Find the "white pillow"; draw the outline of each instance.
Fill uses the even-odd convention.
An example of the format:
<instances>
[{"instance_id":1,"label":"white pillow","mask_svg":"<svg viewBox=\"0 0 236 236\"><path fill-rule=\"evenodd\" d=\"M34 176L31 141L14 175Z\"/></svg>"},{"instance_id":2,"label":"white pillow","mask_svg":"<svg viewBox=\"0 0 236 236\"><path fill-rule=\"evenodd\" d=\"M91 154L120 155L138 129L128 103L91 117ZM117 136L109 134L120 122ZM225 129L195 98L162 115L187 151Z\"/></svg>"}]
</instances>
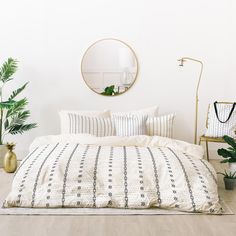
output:
<instances>
[{"instance_id":1,"label":"white pillow","mask_svg":"<svg viewBox=\"0 0 236 236\"><path fill-rule=\"evenodd\" d=\"M112 112L112 115L117 115L121 116L124 115L122 116L133 115L145 115L149 117L154 117L158 116L158 107L156 106L154 106L152 107L140 110L133 111L123 112Z\"/></svg>"},{"instance_id":2,"label":"white pillow","mask_svg":"<svg viewBox=\"0 0 236 236\"><path fill-rule=\"evenodd\" d=\"M95 117L83 116L73 113L68 113L69 121L69 134L89 134L94 135L100 137L109 136L113 136L114 134L114 126L113 126L111 118Z\"/></svg>"},{"instance_id":3,"label":"white pillow","mask_svg":"<svg viewBox=\"0 0 236 236\"><path fill-rule=\"evenodd\" d=\"M114 122L116 135L117 136L129 136L142 135L146 135L146 122L148 117L147 115L143 116L133 115L114 115L113 113L112 118Z\"/></svg>"},{"instance_id":4,"label":"white pillow","mask_svg":"<svg viewBox=\"0 0 236 236\"><path fill-rule=\"evenodd\" d=\"M93 111L75 110L63 110L59 112L60 119L61 133L62 134L67 134L69 133L70 125L69 121L70 122L68 114L70 113L71 114L81 115L84 116L93 117L110 118L110 112L109 110L101 111Z\"/></svg>"},{"instance_id":5,"label":"white pillow","mask_svg":"<svg viewBox=\"0 0 236 236\"><path fill-rule=\"evenodd\" d=\"M173 134L173 123L175 115L176 114L167 114L169 115L165 115L157 117L149 117L147 121L147 131L148 135L153 136L160 136L165 137L172 138Z\"/></svg>"}]
</instances>

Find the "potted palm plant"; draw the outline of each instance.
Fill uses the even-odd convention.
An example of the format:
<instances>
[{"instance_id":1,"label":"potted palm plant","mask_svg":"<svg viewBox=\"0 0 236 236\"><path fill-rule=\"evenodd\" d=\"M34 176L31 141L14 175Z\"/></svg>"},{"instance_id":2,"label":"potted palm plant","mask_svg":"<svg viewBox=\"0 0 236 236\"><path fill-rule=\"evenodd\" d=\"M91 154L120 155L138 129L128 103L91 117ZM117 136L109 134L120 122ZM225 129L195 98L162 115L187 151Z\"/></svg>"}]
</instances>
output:
<instances>
[{"instance_id":1,"label":"potted palm plant","mask_svg":"<svg viewBox=\"0 0 236 236\"><path fill-rule=\"evenodd\" d=\"M224 181L226 191L227 190L233 190L236 183L236 172L232 173L231 172L227 173L225 169L225 172L224 173L218 172L218 174L220 174L224 176Z\"/></svg>"},{"instance_id":2,"label":"potted palm plant","mask_svg":"<svg viewBox=\"0 0 236 236\"><path fill-rule=\"evenodd\" d=\"M27 86L28 82L19 88L13 91L7 99L4 98L3 89L7 83L13 79L12 77L17 69L17 61L9 57L3 64L0 69L0 167L4 166L3 165L3 159L5 155L8 150L4 142L4 137L8 134L16 135L17 134L21 134L24 132L36 127L36 123L30 123L26 124L26 120L30 117L30 111L26 109L28 103L27 98L16 99L17 97Z\"/></svg>"},{"instance_id":3,"label":"potted palm plant","mask_svg":"<svg viewBox=\"0 0 236 236\"><path fill-rule=\"evenodd\" d=\"M219 155L221 156L225 159L220 162L222 163L229 163L229 168L231 173L235 173L236 171L236 143L234 139L233 138L226 135L224 137L223 135L223 140L228 144L231 146L226 149L222 148L217 150L218 154Z\"/></svg>"}]
</instances>

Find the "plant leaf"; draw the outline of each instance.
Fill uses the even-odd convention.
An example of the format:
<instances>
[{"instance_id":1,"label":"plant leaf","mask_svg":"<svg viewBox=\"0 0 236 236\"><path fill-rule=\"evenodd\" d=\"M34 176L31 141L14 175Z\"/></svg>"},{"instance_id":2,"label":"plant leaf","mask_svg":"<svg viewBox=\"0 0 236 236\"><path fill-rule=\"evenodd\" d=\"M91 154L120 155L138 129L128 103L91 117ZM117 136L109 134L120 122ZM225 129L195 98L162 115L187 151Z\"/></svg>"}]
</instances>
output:
<instances>
[{"instance_id":1,"label":"plant leaf","mask_svg":"<svg viewBox=\"0 0 236 236\"><path fill-rule=\"evenodd\" d=\"M7 58L9 59L5 62L4 63L0 69L0 81L2 81L4 83L11 80L12 79L11 76L16 72L17 68L17 60L11 58Z\"/></svg>"},{"instance_id":2,"label":"plant leaf","mask_svg":"<svg viewBox=\"0 0 236 236\"><path fill-rule=\"evenodd\" d=\"M10 109L14 106L15 102L16 101L12 100L10 101L6 101L0 102L0 109Z\"/></svg>"},{"instance_id":3,"label":"plant leaf","mask_svg":"<svg viewBox=\"0 0 236 236\"><path fill-rule=\"evenodd\" d=\"M115 85L112 85L107 87L103 90L105 91L100 94L105 95L106 95L110 96L116 94L115 90L114 92Z\"/></svg>"},{"instance_id":4,"label":"plant leaf","mask_svg":"<svg viewBox=\"0 0 236 236\"><path fill-rule=\"evenodd\" d=\"M236 149L236 143L234 139L233 138L226 135L224 137L223 135L223 140L232 147L234 148L235 151Z\"/></svg>"},{"instance_id":5,"label":"plant leaf","mask_svg":"<svg viewBox=\"0 0 236 236\"><path fill-rule=\"evenodd\" d=\"M10 108L10 110L9 108L6 114L6 118L7 118L14 115L15 114L24 110L26 105L28 104L28 102L26 98L24 98L18 101L14 101L13 107L12 105Z\"/></svg>"},{"instance_id":6,"label":"plant leaf","mask_svg":"<svg viewBox=\"0 0 236 236\"><path fill-rule=\"evenodd\" d=\"M12 100L23 91L29 82L26 83L22 86L16 90L13 91L8 100Z\"/></svg>"},{"instance_id":7,"label":"plant leaf","mask_svg":"<svg viewBox=\"0 0 236 236\"><path fill-rule=\"evenodd\" d=\"M233 157L232 153L229 151L225 149L222 148L217 150L218 155L222 156L224 158Z\"/></svg>"},{"instance_id":8,"label":"plant leaf","mask_svg":"<svg viewBox=\"0 0 236 236\"><path fill-rule=\"evenodd\" d=\"M4 129L7 130L9 125L9 120L7 118L4 123Z\"/></svg>"},{"instance_id":9,"label":"plant leaf","mask_svg":"<svg viewBox=\"0 0 236 236\"><path fill-rule=\"evenodd\" d=\"M229 158L228 161L229 163L233 163L236 162L236 158Z\"/></svg>"},{"instance_id":10,"label":"plant leaf","mask_svg":"<svg viewBox=\"0 0 236 236\"><path fill-rule=\"evenodd\" d=\"M229 159L225 159L225 160L220 161L220 163L228 163L229 161Z\"/></svg>"},{"instance_id":11,"label":"plant leaf","mask_svg":"<svg viewBox=\"0 0 236 236\"><path fill-rule=\"evenodd\" d=\"M12 125L11 129L9 129L9 133L13 135L20 134L22 134L24 132L37 127L37 124L36 123L32 123L30 124L19 125L15 124L17 125Z\"/></svg>"},{"instance_id":12,"label":"plant leaf","mask_svg":"<svg viewBox=\"0 0 236 236\"><path fill-rule=\"evenodd\" d=\"M14 126L17 125L23 125L28 117L30 116L30 112L29 110L25 110L27 111L19 112L17 113L12 116L11 115L11 120L12 121L8 122L8 126L4 129L9 130Z\"/></svg>"}]
</instances>

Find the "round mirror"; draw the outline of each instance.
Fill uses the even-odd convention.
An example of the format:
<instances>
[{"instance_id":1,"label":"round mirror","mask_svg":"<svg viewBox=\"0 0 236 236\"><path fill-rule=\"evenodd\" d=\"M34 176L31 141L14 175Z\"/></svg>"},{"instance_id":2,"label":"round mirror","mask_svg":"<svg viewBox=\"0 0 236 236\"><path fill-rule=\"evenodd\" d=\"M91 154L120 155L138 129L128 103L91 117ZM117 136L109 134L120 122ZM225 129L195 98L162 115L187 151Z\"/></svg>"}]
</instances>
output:
<instances>
[{"instance_id":1,"label":"round mirror","mask_svg":"<svg viewBox=\"0 0 236 236\"><path fill-rule=\"evenodd\" d=\"M82 75L86 84L95 92L102 95L112 96L121 94L125 92L132 86L136 79L138 70L138 65L136 56L133 50L125 43L119 40L113 39L104 39L96 42L88 48L83 57L81 65L81 69Z\"/></svg>"}]
</instances>

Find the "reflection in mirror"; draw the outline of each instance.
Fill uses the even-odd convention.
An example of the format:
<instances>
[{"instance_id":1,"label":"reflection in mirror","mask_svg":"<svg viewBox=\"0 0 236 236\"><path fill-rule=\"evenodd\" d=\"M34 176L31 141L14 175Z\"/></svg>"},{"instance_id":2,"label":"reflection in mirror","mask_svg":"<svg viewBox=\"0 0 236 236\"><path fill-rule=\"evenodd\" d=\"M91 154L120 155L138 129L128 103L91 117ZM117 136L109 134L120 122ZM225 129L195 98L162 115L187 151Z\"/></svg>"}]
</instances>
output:
<instances>
[{"instance_id":1,"label":"reflection in mirror","mask_svg":"<svg viewBox=\"0 0 236 236\"><path fill-rule=\"evenodd\" d=\"M112 39L104 39L95 43L88 48L82 60L81 69L83 77L86 83L91 89L97 93L104 95L111 96L117 95L123 93L129 89L133 84L137 76L138 66L136 57L133 50L126 44L118 40Z\"/></svg>"}]
</instances>

